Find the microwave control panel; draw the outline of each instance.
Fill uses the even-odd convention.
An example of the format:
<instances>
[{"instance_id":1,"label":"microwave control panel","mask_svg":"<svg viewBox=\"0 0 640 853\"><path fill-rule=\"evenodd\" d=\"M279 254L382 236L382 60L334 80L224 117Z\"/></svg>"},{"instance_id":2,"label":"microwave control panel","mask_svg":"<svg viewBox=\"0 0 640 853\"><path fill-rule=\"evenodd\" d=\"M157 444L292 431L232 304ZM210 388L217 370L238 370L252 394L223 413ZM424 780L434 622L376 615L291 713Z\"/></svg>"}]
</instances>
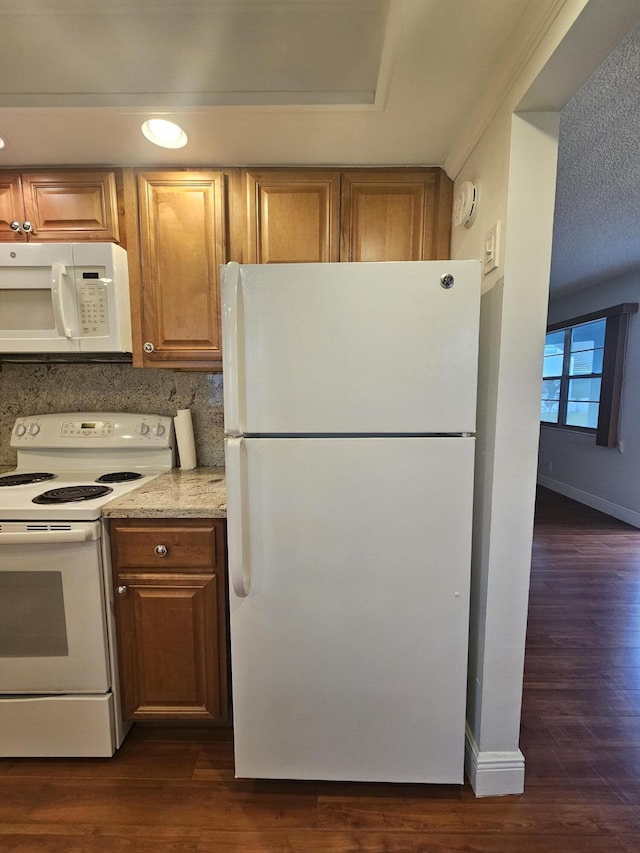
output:
<instances>
[{"instance_id":1,"label":"microwave control panel","mask_svg":"<svg viewBox=\"0 0 640 853\"><path fill-rule=\"evenodd\" d=\"M76 295L81 337L92 337L107 336L109 332L108 302L107 283L99 271L80 270L76 280Z\"/></svg>"}]
</instances>

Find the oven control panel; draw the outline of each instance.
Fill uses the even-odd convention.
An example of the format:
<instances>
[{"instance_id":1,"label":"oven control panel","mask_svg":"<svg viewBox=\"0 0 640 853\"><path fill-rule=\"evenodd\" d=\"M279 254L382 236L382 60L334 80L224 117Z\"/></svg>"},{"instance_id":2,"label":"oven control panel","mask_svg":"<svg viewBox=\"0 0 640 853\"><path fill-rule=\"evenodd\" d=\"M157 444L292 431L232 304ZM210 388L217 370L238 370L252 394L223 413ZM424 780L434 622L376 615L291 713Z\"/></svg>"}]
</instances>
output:
<instances>
[{"instance_id":1,"label":"oven control panel","mask_svg":"<svg viewBox=\"0 0 640 853\"><path fill-rule=\"evenodd\" d=\"M112 436L114 432L114 425L113 421L71 421L63 422L61 427L60 434L63 437L83 436L90 437L99 437Z\"/></svg>"},{"instance_id":2,"label":"oven control panel","mask_svg":"<svg viewBox=\"0 0 640 853\"><path fill-rule=\"evenodd\" d=\"M11 446L19 448L69 448L94 447L111 448L144 447L159 449L173 447L173 421L171 417L151 414L117 413L74 413L36 415L16 418L11 438Z\"/></svg>"}]
</instances>

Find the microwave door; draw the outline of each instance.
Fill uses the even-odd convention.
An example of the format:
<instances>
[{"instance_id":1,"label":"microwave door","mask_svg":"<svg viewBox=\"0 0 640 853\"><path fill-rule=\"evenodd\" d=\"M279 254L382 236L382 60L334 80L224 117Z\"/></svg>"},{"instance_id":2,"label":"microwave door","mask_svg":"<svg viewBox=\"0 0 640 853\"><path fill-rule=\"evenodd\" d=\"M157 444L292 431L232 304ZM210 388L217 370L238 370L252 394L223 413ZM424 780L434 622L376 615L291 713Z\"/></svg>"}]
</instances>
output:
<instances>
[{"instance_id":1,"label":"microwave door","mask_svg":"<svg viewBox=\"0 0 640 853\"><path fill-rule=\"evenodd\" d=\"M60 255L48 256L46 252L40 252L41 257L31 258L28 263L17 263L0 266L0 352L23 353L79 352L78 321L75 294L75 285L71 257L60 259Z\"/></svg>"}]
</instances>

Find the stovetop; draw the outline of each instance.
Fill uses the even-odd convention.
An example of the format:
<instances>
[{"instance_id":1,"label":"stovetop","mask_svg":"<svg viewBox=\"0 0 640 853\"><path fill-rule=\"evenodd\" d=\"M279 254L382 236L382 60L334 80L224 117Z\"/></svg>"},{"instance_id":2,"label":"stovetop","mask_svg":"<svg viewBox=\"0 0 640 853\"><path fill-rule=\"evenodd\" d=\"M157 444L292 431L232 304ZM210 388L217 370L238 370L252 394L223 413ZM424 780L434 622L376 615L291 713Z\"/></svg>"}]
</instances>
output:
<instances>
[{"instance_id":1,"label":"stovetop","mask_svg":"<svg viewBox=\"0 0 640 853\"><path fill-rule=\"evenodd\" d=\"M105 471L95 471L96 476L87 475L87 472L60 472L50 479L34 483L9 486L1 486L2 478L14 475L18 471L13 471L0 476L0 520L8 521L41 519L60 520L95 520L101 517L102 508L107 502L147 483L159 476L163 471L146 472L138 479L115 483L96 483L96 479ZM87 500L74 500L51 503L34 503L34 499L41 499L43 494L69 489L76 491L88 486L97 489L108 490Z\"/></svg>"},{"instance_id":2,"label":"stovetop","mask_svg":"<svg viewBox=\"0 0 640 853\"><path fill-rule=\"evenodd\" d=\"M83 521L100 519L105 503L149 482L174 466L174 438L171 418L154 415L124 413L88 413L84 412L41 415L17 418L12 433L11 445L17 448L18 460L16 469L0 475L0 521L30 521L34 520Z\"/></svg>"}]
</instances>

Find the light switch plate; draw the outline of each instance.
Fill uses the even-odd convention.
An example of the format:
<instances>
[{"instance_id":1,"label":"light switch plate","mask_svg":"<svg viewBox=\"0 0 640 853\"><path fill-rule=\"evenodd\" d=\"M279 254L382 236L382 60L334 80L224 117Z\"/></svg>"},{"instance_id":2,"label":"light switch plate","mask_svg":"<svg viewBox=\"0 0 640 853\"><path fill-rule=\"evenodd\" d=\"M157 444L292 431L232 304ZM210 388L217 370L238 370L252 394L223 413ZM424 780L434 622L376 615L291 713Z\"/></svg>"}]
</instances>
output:
<instances>
[{"instance_id":1,"label":"light switch plate","mask_svg":"<svg viewBox=\"0 0 640 853\"><path fill-rule=\"evenodd\" d=\"M487 232L485 238L485 244L483 266L483 273L486 275L498 268L500 231L500 222L498 221Z\"/></svg>"}]
</instances>

